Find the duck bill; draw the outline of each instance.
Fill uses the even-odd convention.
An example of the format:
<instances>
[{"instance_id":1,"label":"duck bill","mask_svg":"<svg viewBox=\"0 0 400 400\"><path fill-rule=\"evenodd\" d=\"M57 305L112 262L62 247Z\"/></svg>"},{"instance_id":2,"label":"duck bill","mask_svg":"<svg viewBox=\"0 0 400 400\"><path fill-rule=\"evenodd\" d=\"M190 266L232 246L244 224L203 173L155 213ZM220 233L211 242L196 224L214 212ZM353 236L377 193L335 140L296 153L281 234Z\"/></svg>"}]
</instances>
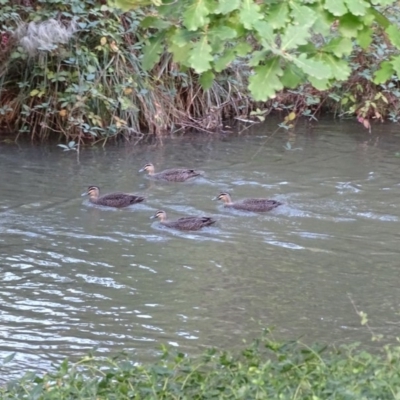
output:
<instances>
[{"instance_id":1,"label":"duck bill","mask_svg":"<svg viewBox=\"0 0 400 400\"><path fill-rule=\"evenodd\" d=\"M218 196L214 197L213 196L212 201L218 200Z\"/></svg>"},{"instance_id":2,"label":"duck bill","mask_svg":"<svg viewBox=\"0 0 400 400\"><path fill-rule=\"evenodd\" d=\"M148 218L152 219L156 219L157 217L158 216L154 215Z\"/></svg>"},{"instance_id":3,"label":"duck bill","mask_svg":"<svg viewBox=\"0 0 400 400\"><path fill-rule=\"evenodd\" d=\"M142 172L146 169L142 168L137 172Z\"/></svg>"},{"instance_id":4,"label":"duck bill","mask_svg":"<svg viewBox=\"0 0 400 400\"><path fill-rule=\"evenodd\" d=\"M81 197L89 195L88 194L88 192L85 192L81 194Z\"/></svg>"}]
</instances>

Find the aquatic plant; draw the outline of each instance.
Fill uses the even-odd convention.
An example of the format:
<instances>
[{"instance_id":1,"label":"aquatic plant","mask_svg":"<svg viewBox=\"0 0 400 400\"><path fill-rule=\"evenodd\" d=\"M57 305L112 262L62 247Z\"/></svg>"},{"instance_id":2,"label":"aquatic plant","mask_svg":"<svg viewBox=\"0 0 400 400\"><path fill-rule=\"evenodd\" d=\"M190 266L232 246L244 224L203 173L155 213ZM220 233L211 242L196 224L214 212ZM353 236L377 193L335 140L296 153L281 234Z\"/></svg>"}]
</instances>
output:
<instances>
[{"instance_id":1,"label":"aquatic plant","mask_svg":"<svg viewBox=\"0 0 400 400\"><path fill-rule=\"evenodd\" d=\"M385 346L373 354L363 350L361 346L354 345L328 349L318 345L308 346L297 341L284 343L278 342L267 335L240 350L232 352L214 349L207 350L199 356L189 357L181 352L164 347L158 360L152 363L144 364L135 363L127 354L111 358L98 357L90 354L74 364L65 359L59 366L44 374L28 373L21 378L9 382L0 388L0 397L4 399L134 399L327 399L397 399L400 382L400 346Z\"/></svg>"}]
</instances>

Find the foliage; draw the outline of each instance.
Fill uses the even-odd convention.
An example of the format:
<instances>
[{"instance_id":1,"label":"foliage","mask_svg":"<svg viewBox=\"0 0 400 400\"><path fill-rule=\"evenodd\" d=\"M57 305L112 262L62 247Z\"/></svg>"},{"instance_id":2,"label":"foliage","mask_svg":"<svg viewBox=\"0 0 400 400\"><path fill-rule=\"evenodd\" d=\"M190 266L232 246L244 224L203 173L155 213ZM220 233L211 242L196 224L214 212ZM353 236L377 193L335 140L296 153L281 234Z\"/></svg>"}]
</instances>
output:
<instances>
[{"instance_id":1,"label":"foliage","mask_svg":"<svg viewBox=\"0 0 400 400\"><path fill-rule=\"evenodd\" d=\"M292 89L309 81L317 90L325 90L336 82L348 79L352 70L343 57L350 55L356 45L366 50L372 41L372 36L376 30L384 30L387 38L396 49L400 49L400 32L397 26L391 23L379 10L379 6L390 6L395 0L293 0L289 1L275 0L266 1L246 0L180 0L173 2L166 0L153 0L154 12L142 21L142 25L152 28L152 36L144 50L145 67L149 69L158 62L165 46L174 55L174 59L184 67L190 67L199 74L219 72L237 57L246 57L252 70L249 80L249 88L255 100L267 101L285 87ZM395 73L400 74L400 55L395 55L385 61L375 73L374 83L385 83ZM110 4L126 9L141 6L143 1L131 0L109 0Z\"/></svg>"},{"instance_id":2,"label":"foliage","mask_svg":"<svg viewBox=\"0 0 400 400\"><path fill-rule=\"evenodd\" d=\"M399 107L398 77L400 73L400 35L398 15L400 10L398 1L390 0L269 0L180 0L173 2L166 0L152 0L152 12L142 21L141 26L148 29L148 39L144 48L145 68L149 70L159 62L161 56L167 52L172 53L174 61L184 70L190 68L197 72L204 89L212 85L213 78L236 62L242 65L242 73L248 76L248 88L255 101L278 100L266 104L273 109L284 109L288 106L299 115L312 116L323 107L354 115L369 129L369 118L381 120L388 115L393 120L397 120ZM125 10L141 6L144 2L136 0L108 0L110 4L118 6ZM392 110L389 104L397 104Z\"/></svg>"},{"instance_id":3,"label":"foliage","mask_svg":"<svg viewBox=\"0 0 400 400\"><path fill-rule=\"evenodd\" d=\"M0 16L0 128L33 138L65 137L67 143L71 141L75 142L105 140L118 135L140 138L142 130L155 134L187 127L205 128L213 122L212 107L219 109L217 124L222 115L228 116L232 109L238 115L239 109L248 107L247 98L240 94L244 88L237 75L232 79L222 76L221 83L215 84L206 92L202 90L194 74L190 71L179 71L169 55L164 55L159 65L150 74L143 69L146 59L141 60L147 33L139 26L146 15L142 10L124 13L107 6L105 1L87 0L52 1L40 0L0 0L1 11Z\"/></svg>"},{"instance_id":4,"label":"foliage","mask_svg":"<svg viewBox=\"0 0 400 400\"><path fill-rule=\"evenodd\" d=\"M155 134L192 128L208 131L221 129L223 120L230 118L261 121L272 111L282 111L286 117L281 126L286 129L292 128L300 115L313 119L323 110L334 111L338 116L355 115L366 128L371 129L371 119L399 121L400 117L400 94L398 77L400 70L399 1L389 0L107 0L0 0L0 129L33 138L64 137L66 143L94 142L119 136L141 138L143 133Z\"/></svg>"},{"instance_id":5,"label":"foliage","mask_svg":"<svg viewBox=\"0 0 400 400\"><path fill-rule=\"evenodd\" d=\"M247 346L238 355L221 350L211 349L196 357L189 357L181 353L164 348L161 358L152 364L142 365L132 362L127 355L106 359L89 355L78 362L74 364L66 360L54 370L42 375L28 373L20 379L10 382L0 389L1 399L40 399L44 400L57 399L249 399L393 399L398 398L400 383L400 347L384 347L376 354L368 353L356 345L329 350L317 345L310 347L298 342L279 343L266 336Z\"/></svg>"}]
</instances>

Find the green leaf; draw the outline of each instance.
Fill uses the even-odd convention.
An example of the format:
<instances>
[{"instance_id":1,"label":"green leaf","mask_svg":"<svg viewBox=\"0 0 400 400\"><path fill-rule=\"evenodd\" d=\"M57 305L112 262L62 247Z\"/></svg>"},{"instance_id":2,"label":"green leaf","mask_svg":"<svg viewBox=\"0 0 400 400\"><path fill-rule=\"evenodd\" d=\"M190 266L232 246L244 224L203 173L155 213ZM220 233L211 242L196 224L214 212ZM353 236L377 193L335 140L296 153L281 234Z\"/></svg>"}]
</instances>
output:
<instances>
[{"instance_id":1,"label":"green leaf","mask_svg":"<svg viewBox=\"0 0 400 400\"><path fill-rule=\"evenodd\" d=\"M235 49L231 49L227 50L224 54L214 61L214 69L216 72L220 72L227 68L231 62L235 59L236 55L235 56L236 47Z\"/></svg>"},{"instance_id":2,"label":"green leaf","mask_svg":"<svg viewBox=\"0 0 400 400\"><path fill-rule=\"evenodd\" d=\"M280 3L272 5L269 8L267 16L266 15L265 20L271 28L275 29L279 29L285 26L288 21L289 17L289 11L288 6L286 2L280 2Z\"/></svg>"},{"instance_id":3,"label":"green leaf","mask_svg":"<svg viewBox=\"0 0 400 400\"><path fill-rule=\"evenodd\" d=\"M141 7L151 5L151 0L108 0L108 3L110 6L118 8L124 11L127 11L135 9Z\"/></svg>"},{"instance_id":4,"label":"green leaf","mask_svg":"<svg viewBox=\"0 0 400 400\"><path fill-rule=\"evenodd\" d=\"M253 23L254 28L260 36L260 40L264 47L268 49L272 47L276 47L275 42L275 36L271 25L267 22L258 20Z\"/></svg>"},{"instance_id":5,"label":"green leaf","mask_svg":"<svg viewBox=\"0 0 400 400\"><path fill-rule=\"evenodd\" d=\"M161 33L156 36L152 38L150 38L149 43L144 46L143 51L142 65L145 70L149 70L159 61L160 55L163 49L163 43L164 35L165 34Z\"/></svg>"},{"instance_id":6,"label":"green leaf","mask_svg":"<svg viewBox=\"0 0 400 400\"><path fill-rule=\"evenodd\" d=\"M254 23L255 22L263 18L262 17L262 16L259 12L261 7L252 0L243 0L243 2L239 12L240 21L241 21L245 28L251 30Z\"/></svg>"},{"instance_id":7,"label":"green leaf","mask_svg":"<svg viewBox=\"0 0 400 400\"><path fill-rule=\"evenodd\" d=\"M179 46L175 43L171 43L169 46L169 51L172 53L174 62L188 66L189 66L188 61L188 56L189 52L192 48L192 44L191 43L187 43L187 44L183 46Z\"/></svg>"},{"instance_id":8,"label":"green leaf","mask_svg":"<svg viewBox=\"0 0 400 400\"><path fill-rule=\"evenodd\" d=\"M303 53L292 61L304 72L312 77L319 79L330 79L332 76L332 72L330 67L323 62L315 59L311 57L307 59L307 55Z\"/></svg>"},{"instance_id":9,"label":"green leaf","mask_svg":"<svg viewBox=\"0 0 400 400\"><path fill-rule=\"evenodd\" d=\"M169 42L174 44L180 47L184 46L191 42L191 40L195 38L199 34L191 32L190 32L185 29L174 29L168 36Z\"/></svg>"},{"instance_id":10,"label":"green leaf","mask_svg":"<svg viewBox=\"0 0 400 400\"><path fill-rule=\"evenodd\" d=\"M362 49L365 50L368 48L372 41L372 37L373 31L372 29L366 26L361 30L359 31L357 36L357 40Z\"/></svg>"},{"instance_id":11,"label":"green leaf","mask_svg":"<svg viewBox=\"0 0 400 400\"><path fill-rule=\"evenodd\" d=\"M166 29L171 26L171 22L168 22L155 16L147 16L149 17L145 17L140 23L140 26L144 28L149 28Z\"/></svg>"},{"instance_id":12,"label":"green leaf","mask_svg":"<svg viewBox=\"0 0 400 400\"><path fill-rule=\"evenodd\" d=\"M341 16L347 13L348 11L346 6L344 0L326 0L325 3L325 9L326 9L331 13L336 16Z\"/></svg>"},{"instance_id":13,"label":"green leaf","mask_svg":"<svg viewBox=\"0 0 400 400\"><path fill-rule=\"evenodd\" d=\"M400 30L393 24L394 25L390 25L385 31L387 34L392 44L398 49L400 49Z\"/></svg>"},{"instance_id":14,"label":"green leaf","mask_svg":"<svg viewBox=\"0 0 400 400\"><path fill-rule=\"evenodd\" d=\"M393 66L392 62L388 61L383 61L380 65L380 69L375 72L373 81L375 84L379 84L387 82L392 76L394 72Z\"/></svg>"},{"instance_id":15,"label":"green leaf","mask_svg":"<svg viewBox=\"0 0 400 400\"><path fill-rule=\"evenodd\" d=\"M212 49L208 42L207 38L205 35L201 40L194 44L192 49L189 54L189 58L190 66L199 74L211 69L210 63L213 59L213 56L211 54Z\"/></svg>"},{"instance_id":16,"label":"green leaf","mask_svg":"<svg viewBox=\"0 0 400 400\"><path fill-rule=\"evenodd\" d=\"M227 26L225 26L221 25L221 26L214 27L208 31L209 35L215 36L223 41L234 38L238 35L237 34L236 30Z\"/></svg>"},{"instance_id":17,"label":"green leaf","mask_svg":"<svg viewBox=\"0 0 400 400\"><path fill-rule=\"evenodd\" d=\"M374 5L378 5L385 6L391 5L396 2L394 1L396 0L372 0L372 2Z\"/></svg>"},{"instance_id":18,"label":"green leaf","mask_svg":"<svg viewBox=\"0 0 400 400\"><path fill-rule=\"evenodd\" d=\"M326 52L330 52L337 56L337 57L341 57L346 55L350 55L353 49L352 39L341 37L337 37L332 39L329 43L322 47L322 51Z\"/></svg>"},{"instance_id":19,"label":"green leaf","mask_svg":"<svg viewBox=\"0 0 400 400\"><path fill-rule=\"evenodd\" d=\"M240 0L219 0L219 3L215 11L216 14L227 14L233 11L238 9L240 5Z\"/></svg>"},{"instance_id":20,"label":"green leaf","mask_svg":"<svg viewBox=\"0 0 400 400\"><path fill-rule=\"evenodd\" d=\"M294 89L300 84L305 81L304 80L304 73L295 65L291 63L287 63L284 68L284 72L282 76L281 81L285 88Z\"/></svg>"},{"instance_id":21,"label":"green leaf","mask_svg":"<svg viewBox=\"0 0 400 400\"><path fill-rule=\"evenodd\" d=\"M307 40L310 36L309 27L306 25L299 26L291 25L286 28L281 40L281 50L285 51L296 48L300 45L307 44L308 40Z\"/></svg>"},{"instance_id":22,"label":"green leaf","mask_svg":"<svg viewBox=\"0 0 400 400\"><path fill-rule=\"evenodd\" d=\"M320 90L327 90L331 85L329 79L318 79L310 76L309 79L309 81L315 89Z\"/></svg>"},{"instance_id":23,"label":"green leaf","mask_svg":"<svg viewBox=\"0 0 400 400\"><path fill-rule=\"evenodd\" d=\"M283 72L279 65L280 61L280 57L275 57L268 60L265 65L256 67L254 70L254 75L250 76L249 81L249 88L251 93L253 97L256 101L264 101L275 96L276 92L282 90L283 86L279 77L283 75Z\"/></svg>"},{"instance_id":24,"label":"green leaf","mask_svg":"<svg viewBox=\"0 0 400 400\"><path fill-rule=\"evenodd\" d=\"M186 11L183 14L183 25L190 31L196 31L198 28L203 27L209 23L209 19L207 16L209 15L210 11L208 7L208 0L194 0L193 4L187 7Z\"/></svg>"},{"instance_id":25,"label":"green leaf","mask_svg":"<svg viewBox=\"0 0 400 400\"><path fill-rule=\"evenodd\" d=\"M395 72L396 72L397 76L400 76L400 55L396 56L392 56L390 61L392 65Z\"/></svg>"},{"instance_id":26,"label":"green leaf","mask_svg":"<svg viewBox=\"0 0 400 400\"><path fill-rule=\"evenodd\" d=\"M204 90L207 90L211 88L215 77L214 73L211 71L207 71L202 74L201 75L199 79L201 85Z\"/></svg>"},{"instance_id":27,"label":"green leaf","mask_svg":"<svg viewBox=\"0 0 400 400\"><path fill-rule=\"evenodd\" d=\"M368 3L367 3L363 0L345 0L345 1L350 12L355 15L361 16L365 15L368 7L370 7Z\"/></svg>"},{"instance_id":28,"label":"green leaf","mask_svg":"<svg viewBox=\"0 0 400 400\"><path fill-rule=\"evenodd\" d=\"M238 56L244 57L245 56L252 51L252 47L249 43L245 42L240 42L242 43L238 43L235 47L234 50Z\"/></svg>"},{"instance_id":29,"label":"green leaf","mask_svg":"<svg viewBox=\"0 0 400 400\"><path fill-rule=\"evenodd\" d=\"M259 65L261 61L264 61L267 57L268 52L265 50L261 50L263 51L254 51L252 54L252 56L248 63L250 64L248 65L254 67Z\"/></svg>"},{"instance_id":30,"label":"green leaf","mask_svg":"<svg viewBox=\"0 0 400 400\"><path fill-rule=\"evenodd\" d=\"M334 78L337 80L341 81L345 80L350 76L351 70L348 63L344 60L334 56L335 55L327 54L322 54L320 58L320 60L330 67Z\"/></svg>"},{"instance_id":31,"label":"green leaf","mask_svg":"<svg viewBox=\"0 0 400 400\"><path fill-rule=\"evenodd\" d=\"M290 2L292 10L291 13L291 18L292 16L294 23L292 24L296 25L296 24L302 27L311 27L317 19L317 15L316 13L311 7L298 5L298 3L296 2Z\"/></svg>"},{"instance_id":32,"label":"green leaf","mask_svg":"<svg viewBox=\"0 0 400 400\"><path fill-rule=\"evenodd\" d=\"M345 37L352 38L357 36L359 30L361 30L364 26L360 18L351 14L345 14L339 21L339 32Z\"/></svg>"}]
</instances>

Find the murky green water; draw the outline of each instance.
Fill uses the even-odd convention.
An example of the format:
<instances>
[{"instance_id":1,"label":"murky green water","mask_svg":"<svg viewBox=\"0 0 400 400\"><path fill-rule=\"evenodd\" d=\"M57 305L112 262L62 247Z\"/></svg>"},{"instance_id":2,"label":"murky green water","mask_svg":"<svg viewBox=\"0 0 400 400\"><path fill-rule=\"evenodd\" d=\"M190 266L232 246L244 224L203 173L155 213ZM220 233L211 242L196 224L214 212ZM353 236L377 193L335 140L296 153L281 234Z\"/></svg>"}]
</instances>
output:
<instances>
[{"instance_id":1,"label":"murky green water","mask_svg":"<svg viewBox=\"0 0 400 400\"><path fill-rule=\"evenodd\" d=\"M136 146L123 145L84 150L78 159L75 152L63 152L55 146L42 148L0 144L1 191L0 202L0 358L14 351L18 354L2 375L4 379L29 368L46 369L51 362L80 355L97 345L102 353L114 354L123 349L135 354L138 360L149 360L159 349L161 343L169 343L193 354L208 345L231 347L259 334L261 326L276 326L275 335L282 338L305 336L305 340L338 343L357 340L369 341L371 335L360 324L352 303L368 314L373 331L391 338L398 336L400 292L399 224L400 214L399 158L394 155L400 151L400 136L396 125L375 126L372 136L355 123L322 122L312 128L298 128L295 134L279 132L270 137L276 126L276 120L269 125L259 126L238 135L227 135L216 138L205 136L165 140L162 145ZM145 203L123 210L108 210L92 206L80 194L91 184L99 185L104 193L117 190L128 191L148 196ZM231 192L233 199L265 196L284 202L284 206L265 214L233 212L210 200L222 190ZM158 170L178 165L206 170L206 178L183 184L168 184L151 181L137 171L150 160ZM206 214L218 219L217 224L200 232L184 233L161 228L150 216L161 207L172 217Z\"/></svg>"}]
</instances>

